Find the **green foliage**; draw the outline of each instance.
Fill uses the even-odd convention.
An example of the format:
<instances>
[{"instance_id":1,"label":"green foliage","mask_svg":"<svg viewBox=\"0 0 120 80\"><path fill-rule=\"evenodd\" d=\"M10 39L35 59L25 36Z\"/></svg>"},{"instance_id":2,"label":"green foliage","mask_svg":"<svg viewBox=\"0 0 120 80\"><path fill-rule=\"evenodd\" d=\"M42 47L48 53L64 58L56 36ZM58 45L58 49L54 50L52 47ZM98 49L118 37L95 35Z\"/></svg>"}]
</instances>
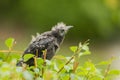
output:
<instances>
[{"instance_id":1,"label":"green foliage","mask_svg":"<svg viewBox=\"0 0 120 80\"><path fill-rule=\"evenodd\" d=\"M1 23L5 21L4 25L7 21L9 24L10 22L15 24L18 23L17 25L23 25L27 24L26 27L27 27L26 29L27 31L30 30L30 32L36 30L34 31L38 31L42 32L49 29L47 28L49 28L57 22L60 21L58 22L62 21L68 24L72 24L76 26L76 30L72 30L71 33L77 36L72 36L73 39L79 39L79 37L80 35L81 39L92 38L93 40L93 38L97 40L98 38L102 39L106 38L110 39L109 38L113 39L114 36L114 39L117 35L119 38L120 30L119 32L120 26L120 10L119 6L120 4L119 0L68 0L70 1L66 0L36 0L38 1L30 0L0 0L0 4L1 6L0 11L1 9L0 15L1 19ZM25 30L24 26L20 26L24 29ZM71 37L71 35L67 35L69 36L70 39ZM4 19L8 19L6 20L2 20L2 18ZM10 28L15 26L9 26ZM44 30L43 31L39 31L42 30ZM78 33L79 35L77 35ZM12 21L14 22L11 22ZM19 23L20 22L22 23Z\"/></svg>"},{"instance_id":2,"label":"green foliage","mask_svg":"<svg viewBox=\"0 0 120 80\"><path fill-rule=\"evenodd\" d=\"M75 51L76 51L78 47L76 46L72 46L71 45L70 50L75 53Z\"/></svg>"},{"instance_id":3,"label":"green foliage","mask_svg":"<svg viewBox=\"0 0 120 80\"><path fill-rule=\"evenodd\" d=\"M35 56L32 54L26 54L26 56L25 54L23 58L25 62L29 60L31 58Z\"/></svg>"},{"instance_id":4,"label":"green foliage","mask_svg":"<svg viewBox=\"0 0 120 80\"><path fill-rule=\"evenodd\" d=\"M8 38L5 42L6 45L9 49L13 47L15 39L14 41L14 38Z\"/></svg>"},{"instance_id":5,"label":"green foliage","mask_svg":"<svg viewBox=\"0 0 120 80\"><path fill-rule=\"evenodd\" d=\"M23 66L21 67L16 67L16 63L17 61L16 56L14 53L10 53L13 55L12 58L9 59L9 61L3 61L3 59L0 59L0 80L114 80L114 77L120 75L120 70L114 70L110 69L110 65L111 65L114 58L110 58L109 60L105 61L98 62L97 64L92 62L91 60L85 61L84 64L79 65L81 62L80 57L85 56L90 54L91 52L89 51L88 42L84 42L86 43L81 43L77 46L74 46L70 47L71 52L75 53L70 57L67 57L60 55L55 56L51 61L44 59L35 57L34 55L30 54L26 54L24 57L24 61L26 61L32 57L35 59L35 66L28 67L28 66L23 64ZM5 42L7 43L12 44L13 39L9 39ZM1 55L4 55L0 53L0 56L4 58L6 57ZM12 47L11 45L7 45L7 46ZM101 66L105 68L100 68ZM11 56L10 54L9 57ZM105 65L107 66L104 66Z\"/></svg>"},{"instance_id":6,"label":"green foliage","mask_svg":"<svg viewBox=\"0 0 120 80\"><path fill-rule=\"evenodd\" d=\"M111 70L110 69L109 74L114 75L120 75L120 70Z\"/></svg>"}]
</instances>

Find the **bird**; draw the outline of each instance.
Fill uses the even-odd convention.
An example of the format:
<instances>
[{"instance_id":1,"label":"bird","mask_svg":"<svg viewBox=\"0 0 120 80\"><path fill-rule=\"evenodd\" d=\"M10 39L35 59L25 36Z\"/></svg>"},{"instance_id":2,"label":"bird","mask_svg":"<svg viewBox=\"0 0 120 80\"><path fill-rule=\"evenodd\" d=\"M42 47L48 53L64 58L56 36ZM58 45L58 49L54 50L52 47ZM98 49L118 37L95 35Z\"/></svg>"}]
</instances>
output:
<instances>
[{"instance_id":1,"label":"bird","mask_svg":"<svg viewBox=\"0 0 120 80\"><path fill-rule=\"evenodd\" d=\"M23 53L21 60L18 61L16 65L18 66L22 66L23 62L24 63L30 66L34 66L34 58L31 58L25 62L23 57L27 54L31 54L36 55L36 50L38 53L37 57L40 58L44 58L43 51L43 50L47 50L46 57L47 60L51 60L56 53L56 52L60 47L60 46L62 43L64 39L66 34L73 26L65 26L67 25L62 22L59 23L56 24L58 25L53 26L50 31L47 31L41 34L37 33L37 34L36 38L35 36L32 36L32 39L27 48Z\"/></svg>"}]
</instances>

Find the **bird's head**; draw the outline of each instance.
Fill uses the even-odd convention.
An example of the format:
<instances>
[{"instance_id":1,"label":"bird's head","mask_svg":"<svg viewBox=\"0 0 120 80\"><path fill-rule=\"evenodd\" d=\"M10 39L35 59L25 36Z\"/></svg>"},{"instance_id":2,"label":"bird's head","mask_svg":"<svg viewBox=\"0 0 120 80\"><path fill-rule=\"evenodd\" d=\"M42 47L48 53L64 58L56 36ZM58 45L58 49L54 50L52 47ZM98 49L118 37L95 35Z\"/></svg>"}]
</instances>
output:
<instances>
[{"instance_id":1,"label":"bird's head","mask_svg":"<svg viewBox=\"0 0 120 80\"><path fill-rule=\"evenodd\" d=\"M58 36L63 36L67 33L69 29L73 27L74 26L67 26L63 23L58 23L57 25L52 28L52 32L55 34L60 35Z\"/></svg>"}]
</instances>

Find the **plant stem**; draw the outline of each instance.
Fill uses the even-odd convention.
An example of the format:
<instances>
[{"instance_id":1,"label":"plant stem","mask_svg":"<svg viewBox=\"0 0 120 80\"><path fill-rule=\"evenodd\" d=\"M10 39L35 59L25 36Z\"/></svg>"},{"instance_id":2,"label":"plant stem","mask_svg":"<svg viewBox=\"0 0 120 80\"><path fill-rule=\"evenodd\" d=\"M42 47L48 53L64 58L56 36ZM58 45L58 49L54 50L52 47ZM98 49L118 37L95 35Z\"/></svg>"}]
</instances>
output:
<instances>
[{"instance_id":1,"label":"plant stem","mask_svg":"<svg viewBox=\"0 0 120 80\"><path fill-rule=\"evenodd\" d=\"M74 74L79 64L79 62L75 61L73 65L73 72Z\"/></svg>"},{"instance_id":2,"label":"plant stem","mask_svg":"<svg viewBox=\"0 0 120 80\"><path fill-rule=\"evenodd\" d=\"M7 51L9 51L4 61L8 61L7 60L11 53L11 48L9 48L9 50Z\"/></svg>"},{"instance_id":3,"label":"plant stem","mask_svg":"<svg viewBox=\"0 0 120 80\"><path fill-rule=\"evenodd\" d=\"M108 65L105 71L104 78L101 80L105 80L105 79L107 76L110 69L111 64L108 64Z\"/></svg>"},{"instance_id":4,"label":"plant stem","mask_svg":"<svg viewBox=\"0 0 120 80\"><path fill-rule=\"evenodd\" d=\"M71 77L69 73L69 80L71 80Z\"/></svg>"},{"instance_id":5,"label":"plant stem","mask_svg":"<svg viewBox=\"0 0 120 80\"><path fill-rule=\"evenodd\" d=\"M81 51L81 48L78 47L78 48L73 55L65 64L62 68L61 67L57 73L60 73L64 68L64 66L70 63L72 59L74 59L77 54ZM73 64L74 69L73 73L75 71L79 63L77 63L76 68Z\"/></svg>"},{"instance_id":6,"label":"plant stem","mask_svg":"<svg viewBox=\"0 0 120 80\"><path fill-rule=\"evenodd\" d=\"M38 57L38 49L36 49L36 57Z\"/></svg>"},{"instance_id":7,"label":"plant stem","mask_svg":"<svg viewBox=\"0 0 120 80\"><path fill-rule=\"evenodd\" d=\"M37 67L37 57L36 56L32 58L34 58L34 65L36 69Z\"/></svg>"},{"instance_id":8,"label":"plant stem","mask_svg":"<svg viewBox=\"0 0 120 80\"><path fill-rule=\"evenodd\" d=\"M105 80L105 79L108 75L108 73L110 69L112 62L112 61L116 58L112 56L110 59L110 62L107 67L104 73L104 78L101 80Z\"/></svg>"},{"instance_id":9,"label":"plant stem","mask_svg":"<svg viewBox=\"0 0 120 80\"><path fill-rule=\"evenodd\" d=\"M34 58L34 65L36 69L37 67L37 61L38 53L38 49L36 49L36 55L32 58Z\"/></svg>"},{"instance_id":10,"label":"plant stem","mask_svg":"<svg viewBox=\"0 0 120 80\"><path fill-rule=\"evenodd\" d=\"M43 50L43 65L42 72L42 76L43 78L44 71L46 64L46 58L47 50L46 48L44 52Z\"/></svg>"},{"instance_id":11,"label":"plant stem","mask_svg":"<svg viewBox=\"0 0 120 80\"><path fill-rule=\"evenodd\" d=\"M20 53L20 54L24 52L22 51L16 51L12 50L14 51L4 50L0 50L0 52L7 53L11 52L12 53Z\"/></svg>"},{"instance_id":12,"label":"plant stem","mask_svg":"<svg viewBox=\"0 0 120 80\"><path fill-rule=\"evenodd\" d=\"M66 65L70 63L73 58L74 60L74 56L73 56L64 64ZM62 68L61 67L57 73L61 72L64 68L64 65Z\"/></svg>"}]
</instances>

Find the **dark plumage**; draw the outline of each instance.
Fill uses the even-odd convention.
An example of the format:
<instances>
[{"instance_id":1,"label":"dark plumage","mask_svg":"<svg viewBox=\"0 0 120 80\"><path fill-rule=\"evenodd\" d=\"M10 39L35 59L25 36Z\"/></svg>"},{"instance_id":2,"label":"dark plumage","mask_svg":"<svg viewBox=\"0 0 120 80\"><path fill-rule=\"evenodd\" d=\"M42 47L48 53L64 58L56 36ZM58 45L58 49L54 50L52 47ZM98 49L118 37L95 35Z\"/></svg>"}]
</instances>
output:
<instances>
[{"instance_id":1,"label":"dark plumage","mask_svg":"<svg viewBox=\"0 0 120 80\"><path fill-rule=\"evenodd\" d=\"M65 35L67 32L72 26L67 26L63 23L59 23L50 30L52 31L48 31L41 34L41 35L37 33L37 36L35 37L33 36L32 40L29 45L28 47L24 52L22 56L22 60L20 60L17 64L17 66L21 66L23 62L24 63L25 63L30 66L34 65L34 59L32 58L25 62L23 60L24 55L28 54L29 53L36 55L36 51L38 50L38 57L44 58L43 57L43 53L42 51L46 49L47 50L46 59L51 60L49 59L53 59L52 58L55 54L56 50L57 50L64 39Z\"/></svg>"}]
</instances>

